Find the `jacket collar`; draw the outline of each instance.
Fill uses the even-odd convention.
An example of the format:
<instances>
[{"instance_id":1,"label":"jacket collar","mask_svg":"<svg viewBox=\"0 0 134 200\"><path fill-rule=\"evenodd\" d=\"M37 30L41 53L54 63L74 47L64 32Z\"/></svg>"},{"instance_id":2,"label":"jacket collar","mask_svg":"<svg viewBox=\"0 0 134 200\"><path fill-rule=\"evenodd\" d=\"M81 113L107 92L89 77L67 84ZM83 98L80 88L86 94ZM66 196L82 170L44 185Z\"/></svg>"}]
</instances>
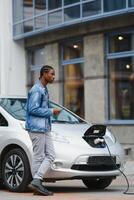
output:
<instances>
[{"instance_id":1,"label":"jacket collar","mask_svg":"<svg viewBox=\"0 0 134 200\"><path fill-rule=\"evenodd\" d=\"M43 85L39 79L36 81L36 85L37 84L44 89L48 88L45 86L43 86Z\"/></svg>"}]
</instances>

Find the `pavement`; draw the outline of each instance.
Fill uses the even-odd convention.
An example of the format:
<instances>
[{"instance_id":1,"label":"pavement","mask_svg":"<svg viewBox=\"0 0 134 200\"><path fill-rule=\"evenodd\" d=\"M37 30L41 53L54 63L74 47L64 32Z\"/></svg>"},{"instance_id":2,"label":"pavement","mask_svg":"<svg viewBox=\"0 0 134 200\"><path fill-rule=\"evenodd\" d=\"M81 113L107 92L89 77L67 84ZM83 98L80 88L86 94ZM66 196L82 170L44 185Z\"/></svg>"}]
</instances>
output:
<instances>
[{"instance_id":1,"label":"pavement","mask_svg":"<svg viewBox=\"0 0 134 200\"><path fill-rule=\"evenodd\" d=\"M124 174L127 175L134 175L134 161L127 161L125 165L125 167Z\"/></svg>"}]
</instances>

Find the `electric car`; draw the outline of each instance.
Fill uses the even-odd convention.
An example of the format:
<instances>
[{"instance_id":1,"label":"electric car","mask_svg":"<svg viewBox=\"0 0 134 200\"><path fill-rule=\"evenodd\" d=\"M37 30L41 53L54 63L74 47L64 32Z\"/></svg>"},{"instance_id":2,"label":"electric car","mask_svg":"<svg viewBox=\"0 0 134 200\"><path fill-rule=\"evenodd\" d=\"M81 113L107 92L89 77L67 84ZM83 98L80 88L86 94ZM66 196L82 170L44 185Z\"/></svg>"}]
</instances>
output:
<instances>
[{"instance_id":1,"label":"electric car","mask_svg":"<svg viewBox=\"0 0 134 200\"><path fill-rule=\"evenodd\" d=\"M55 107L62 108L62 110L58 117L52 117L52 132L51 130L56 156L56 158L46 176L44 181L54 182L59 180L76 179L80 179L90 189L104 189L110 185L113 179L120 175L120 170L124 170L124 152L122 147L112 133L103 125L93 125L87 122L65 108L50 101L50 107L54 108ZM0 177L1 183L5 185L8 190L15 192L21 192L25 190L31 179L31 169L33 152L32 149L32 144L27 131L25 129L26 103L26 98L14 97L4 98L0 98Z\"/></svg>"}]
</instances>

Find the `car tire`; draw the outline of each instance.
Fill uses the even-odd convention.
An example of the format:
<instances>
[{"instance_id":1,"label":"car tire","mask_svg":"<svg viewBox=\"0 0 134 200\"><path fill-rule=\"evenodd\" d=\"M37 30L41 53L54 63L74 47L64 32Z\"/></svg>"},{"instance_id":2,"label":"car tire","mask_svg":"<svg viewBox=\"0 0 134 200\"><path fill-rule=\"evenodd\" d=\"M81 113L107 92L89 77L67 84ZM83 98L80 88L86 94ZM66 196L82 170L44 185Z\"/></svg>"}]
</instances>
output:
<instances>
[{"instance_id":1,"label":"car tire","mask_svg":"<svg viewBox=\"0 0 134 200\"><path fill-rule=\"evenodd\" d=\"M113 179L111 178L99 178L95 179L90 179L92 180L88 179L84 179L82 180L83 182L86 186L87 187L90 189L104 189L110 185Z\"/></svg>"},{"instance_id":2,"label":"car tire","mask_svg":"<svg viewBox=\"0 0 134 200\"><path fill-rule=\"evenodd\" d=\"M0 189L4 189L5 188L2 180L0 180Z\"/></svg>"},{"instance_id":3,"label":"car tire","mask_svg":"<svg viewBox=\"0 0 134 200\"><path fill-rule=\"evenodd\" d=\"M25 153L22 149L18 148L17 148L10 150L5 156L3 160L2 169L2 177L5 187L9 190L13 192L21 192L25 190L30 181L32 176L31 175L30 167L29 165L29 161Z\"/></svg>"}]
</instances>

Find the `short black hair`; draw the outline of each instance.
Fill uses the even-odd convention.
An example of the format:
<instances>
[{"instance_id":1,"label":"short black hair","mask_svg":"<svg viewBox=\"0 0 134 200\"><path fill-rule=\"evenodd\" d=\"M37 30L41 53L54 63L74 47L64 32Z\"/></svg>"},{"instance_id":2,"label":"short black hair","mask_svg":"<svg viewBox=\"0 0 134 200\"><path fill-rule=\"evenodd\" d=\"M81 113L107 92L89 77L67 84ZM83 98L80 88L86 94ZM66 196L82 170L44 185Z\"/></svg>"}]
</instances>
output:
<instances>
[{"instance_id":1,"label":"short black hair","mask_svg":"<svg viewBox=\"0 0 134 200\"><path fill-rule=\"evenodd\" d=\"M48 65L45 65L41 67L40 72L40 77L42 77L44 73L46 73L50 70L51 70L55 69L53 67Z\"/></svg>"}]
</instances>

